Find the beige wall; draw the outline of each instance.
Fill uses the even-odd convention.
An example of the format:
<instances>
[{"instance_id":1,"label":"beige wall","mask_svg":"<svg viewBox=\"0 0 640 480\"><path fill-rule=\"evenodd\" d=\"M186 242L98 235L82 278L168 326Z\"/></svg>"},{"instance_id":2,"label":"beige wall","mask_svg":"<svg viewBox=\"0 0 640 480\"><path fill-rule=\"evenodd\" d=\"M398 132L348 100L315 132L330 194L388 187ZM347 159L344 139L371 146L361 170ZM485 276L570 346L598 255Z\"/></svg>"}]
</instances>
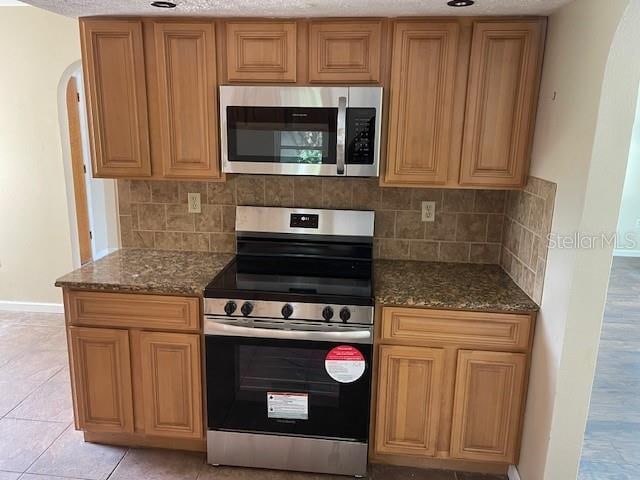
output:
<instances>
[{"instance_id":1,"label":"beige wall","mask_svg":"<svg viewBox=\"0 0 640 480\"><path fill-rule=\"evenodd\" d=\"M616 31L630 0L576 0L550 16L540 101L534 144L531 175L557 183L557 191L552 232L563 234L613 232L615 228L625 166L628 155L640 64L636 50L638 40L631 36L621 41ZM537 326L519 472L522 480L570 480L576 477L594 369L612 251L612 246L600 246L594 249L549 249L543 298ZM632 8L640 8L640 2L633 0ZM609 51L614 39L618 47Z\"/></svg>"},{"instance_id":2,"label":"beige wall","mask_svg":"<svg viewBox=\"0 0 640 480\"><path fill-rule=\"evenodd\" d=\"M58 83L65 69L80 57L77 21L31 7L0 7L0 60L1 64L0 85L0 301L37 302L61 302L60 292L53 285L56 277L72 269L69 226L58 116Z\"/></svg>"}]
</instances>

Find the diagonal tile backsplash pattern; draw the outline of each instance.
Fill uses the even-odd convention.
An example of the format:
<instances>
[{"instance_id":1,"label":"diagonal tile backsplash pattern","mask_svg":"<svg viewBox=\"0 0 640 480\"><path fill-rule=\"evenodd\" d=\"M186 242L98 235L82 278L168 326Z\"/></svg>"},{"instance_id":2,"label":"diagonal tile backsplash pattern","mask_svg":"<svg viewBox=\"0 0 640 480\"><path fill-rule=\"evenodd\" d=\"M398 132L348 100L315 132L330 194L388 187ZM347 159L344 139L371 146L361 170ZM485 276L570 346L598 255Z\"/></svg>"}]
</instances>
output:
<instances>
[{"instance_id":1,"label":"diagonal tile backsplash pattern","mask_svg":"<svg viewBox=\"0 0 640 480\"><path fill-rule=\"evenodd\" d=\"M311 208L370 209L376 211L375 240L375 254L377 258L500 264L503 224L504 226L507 192L491 190L380 188L376 179L235 175L228 176L226 182L205 182L117 180L122 247L233 252L235 248L234 230L236 205L275 206ZM421 222L421 201L436 201L435 222ZM189 192L201 193L202 211L199 215L187 212L187 196Z\"/></svg>"}]
</instances>

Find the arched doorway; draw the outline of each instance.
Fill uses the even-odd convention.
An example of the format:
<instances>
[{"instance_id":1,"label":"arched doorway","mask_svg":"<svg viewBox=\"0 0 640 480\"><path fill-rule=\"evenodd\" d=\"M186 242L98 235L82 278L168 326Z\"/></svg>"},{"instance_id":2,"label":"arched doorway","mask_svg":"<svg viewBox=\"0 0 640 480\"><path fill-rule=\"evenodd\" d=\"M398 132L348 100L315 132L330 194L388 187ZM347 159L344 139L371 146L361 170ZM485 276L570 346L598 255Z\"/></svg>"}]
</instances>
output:
<instances>
[{"instance_id":1,"label":"arched doorway","mask_svg":"<svg viewBox=\"0 0 640 480\"><path fill-rule=\"evenodd\" d=\"M90 226L89 209L87 196L86 179L87 169L83 152L80 110L80 96L77 79L74 75L67 80L66 95L66 106L67 114L73 189L75 204L75 216L77 231L78 250L81 264L85 264L93 259L92 234Z\"/></svg>"},{"instance_id":2,"label":"arched doorway","mask_svg":"<svg viewBox=\"0 0 640 480\"><path fill-rule=\"evenodd\" d=\"M68 204L69 230L74 268L99 258L120 248L120 238L117 205L117 189L115 180L92 178L92 171L81 62L77 61L68 67L63 74L59 83L58 90L59 119Z\"/></svg>"}]
</instances>

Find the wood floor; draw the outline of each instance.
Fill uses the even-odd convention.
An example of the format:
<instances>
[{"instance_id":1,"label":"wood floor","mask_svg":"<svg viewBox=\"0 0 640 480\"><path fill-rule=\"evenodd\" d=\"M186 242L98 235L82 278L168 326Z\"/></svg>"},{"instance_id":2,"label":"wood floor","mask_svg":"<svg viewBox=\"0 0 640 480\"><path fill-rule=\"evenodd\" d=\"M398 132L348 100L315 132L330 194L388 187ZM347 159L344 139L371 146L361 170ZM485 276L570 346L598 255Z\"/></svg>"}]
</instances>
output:
<instances>
[{"instance_id":1,"label":"wood floor","mask_svg":"<svg viewBox=\"0 0 640 480\"><path fill-rule=\"evenodd\" d=\"M73 419L63 315L0 312L0 480L250 480L343 480L350 477L344 477L223 467L216 468L206 465L204 455L148 449L132 449L85 443L82 434L74 430L72 424ZM371 465L368 479L376 480L504 480L501 476L479 475L456 472Z\"/></svg>"},{"instance_id":2,"label":"wood floor","mask_svg":"<svg viewBox=\"0 0 640 480\"><path fill-rule=\"evenodd\" d=\"M579 480L640 480L640 258L614 257L600 346L580 469Z\"/></svg>"}]
</instances>

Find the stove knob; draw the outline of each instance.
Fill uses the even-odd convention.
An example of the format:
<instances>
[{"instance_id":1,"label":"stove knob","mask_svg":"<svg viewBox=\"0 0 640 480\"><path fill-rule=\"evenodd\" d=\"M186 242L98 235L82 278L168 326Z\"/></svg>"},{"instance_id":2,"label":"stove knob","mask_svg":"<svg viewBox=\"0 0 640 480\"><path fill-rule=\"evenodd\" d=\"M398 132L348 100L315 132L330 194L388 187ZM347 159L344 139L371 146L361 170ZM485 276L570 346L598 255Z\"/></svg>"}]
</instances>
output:
<instances>
[{"instance_id":1,"label":"stove knob","mask_svg":"<svg viewBox=\"0 0 640 480\"><path fill-rule=\"evenodd\" d=\"M323 317L325 321L330 321L332 317L333 319L334 313L333 308L329 306L326 306L322 311L322 317Z\"/></svg>"},{"instance_id":2,"label":"stove knob","mask_svg":"<svg viewBox=\"0 0 640 480\"><path fill-rule=\"evenodd\" d=\"M293 307L289 304L285 304L282 308L281 310L282 316L286 319L290 317L293 313Z\"/></svg>"},{"instance_id":3,"label":"stove knob","mask_svg":"<svg viewBox=\"0 0 640 480\"><path fill-rule=\"evenodd\" d=\"M241 312L245 317L250 315L253 310L253 304L249 302L244 302L241 308Z\"/></svg>"},{"instance_id":4,"label":"stove knob","mask_svg":"<svg viewBox=\"0 0 640 480\"><path fill-rule=\"evenodd\" d=\"M351 314L350 310L346 307L343 307L340 311L339 315L341 320L345 323L351 318Z\"/></svg>"},{"instance_id":5,"label":"stove knob","mask_svg":"<svg viewBox=\"0 0 640 480\"><path fill-rule=\"evenodd\" d=\"M229 301L225 304L224 309L225 313L229 316L233 314L236 310L237 309L237 305L236 303L232 301Z\"/></svg>"}]
</instances>

